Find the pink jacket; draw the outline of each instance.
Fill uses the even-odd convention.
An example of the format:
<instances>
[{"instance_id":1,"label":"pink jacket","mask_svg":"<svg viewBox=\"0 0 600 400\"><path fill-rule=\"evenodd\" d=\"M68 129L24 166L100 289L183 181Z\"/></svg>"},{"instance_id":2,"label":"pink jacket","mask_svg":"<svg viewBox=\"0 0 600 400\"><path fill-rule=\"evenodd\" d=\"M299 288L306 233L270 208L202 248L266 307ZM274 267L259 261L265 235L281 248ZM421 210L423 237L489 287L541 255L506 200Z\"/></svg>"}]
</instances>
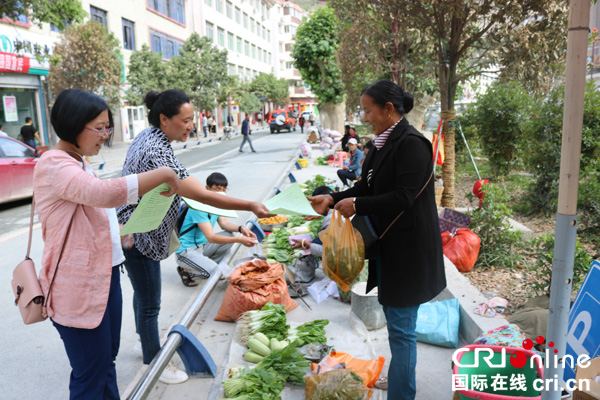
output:
<instances>
[{"instance_id":1,"label":"pink jacket","mask_svg":"<svg viewBox=\"0 0 600 400\"><path fill-rule=\"evenodd\" d=\"M112 269L112 251L109 221L104 208L113 208L127 203L127 182L125 177L109 180L102 180L87 173L76 160L67 153L60 150L51 150L44 153L39 160L34 170L34 191L37 210L42 229L44 244L40 282L45 295L48 291L72 215L73 223L60 262L48 301L48 315L57 323L65 326L92 329L99 325L103 317L107 305Z\"/></svg>"}]
</instances>

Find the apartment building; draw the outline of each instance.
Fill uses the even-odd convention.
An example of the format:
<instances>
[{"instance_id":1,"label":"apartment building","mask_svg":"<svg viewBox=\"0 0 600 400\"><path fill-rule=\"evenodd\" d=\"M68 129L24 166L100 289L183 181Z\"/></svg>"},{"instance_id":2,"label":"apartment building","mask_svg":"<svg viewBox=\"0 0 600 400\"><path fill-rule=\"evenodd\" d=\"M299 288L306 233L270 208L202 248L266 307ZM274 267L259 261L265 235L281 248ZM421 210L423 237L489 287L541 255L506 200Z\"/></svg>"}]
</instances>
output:
<instances>
[{"instance_id":1,"label":"apartment building","mask_svg":"<svg viewBox=\"0 0 600 400\"><path fill-rule=\"evenodd\" d=\"M310 90L309 86L304 84L300 73L294 66L294 61L291 55L291 51L295 40L297 28L301 23L303 18L307 17L307 13L298 5L289 1L280 0L276 0L276 5L273 9L273 14L276 14L277 34L276 51L278 62L276 76L280 78L284 78L290 82L290 101L293 108L299 111L314 111L317 105L315 96Z\"/></svg>"}]
</instances>

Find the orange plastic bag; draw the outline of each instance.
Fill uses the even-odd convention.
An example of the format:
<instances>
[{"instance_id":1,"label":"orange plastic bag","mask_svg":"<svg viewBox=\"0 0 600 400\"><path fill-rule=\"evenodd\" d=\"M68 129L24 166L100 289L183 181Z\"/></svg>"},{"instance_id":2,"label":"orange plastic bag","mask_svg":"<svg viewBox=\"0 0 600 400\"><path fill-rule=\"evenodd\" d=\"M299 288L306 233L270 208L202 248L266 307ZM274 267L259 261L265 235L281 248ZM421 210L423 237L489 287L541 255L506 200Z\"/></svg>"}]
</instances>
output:
<instances>
[{"instance_id":1,"label":"orange plastic bag","mask_svg":"<svg viewBox=\"0 0 600 400\"><path fill-rule=\"evenodd\" d=\"M351 375L352 371L348 369L337 369L305 377L305 399L308 400L330 398L338 396L334 398L344 398L343 394L347 395L352 394L367 394L366 400L370 399L373 392L363 383L356 381ZM352 396L353 399L357 397Z\"/></svg>"},{"instance_id":2,"label":"orange plastic bag","mask_svg":"<svg viewBox=\"0 0 600 400\"><path fill-rule=\"evenodd\" d=\"M290 298L287 285L283 276L284 271L280 263L270 264L263 260L253 260L236 268L228 278L229 282L222 303L215 320L220 321L235 322L242 313L262 308L268 302L284 305L287 313L299 305Z\"/></svg>"},{"instance_id":3,"label":"orange plastic bag","mask_svg":"<svg viewBox=\"0 0 600 400\"><path fill-rule=\"evenodd\" d=\"M323 243L323 250L322 261L324 274L339 285L344 292L350 290L350 285L353 283L364 267L365 255L364 243L360 234L352 225L351 221L342 217L338 211L334 210L329 227L318 235Z\"/></svg>"},{"instance_id":4,"label":"orange plastic bag","mask_svg":"<svg viewBox=\"0 0 600 400\"><path fill-rule=\"evenodd\" d=\"M442 237L443 253L452 261L459 271L464 272L470 271L476 263L480 249L480 238L468 228L459 228L453 237L449 232L443 232Z\"/></svg>"},{"instance_id":5,"label":"orange plastic bag","mask_svg":"<svg viewBox=\"0 0 600 400\"><path fill-rule=\"evenodd\" d=\"M346 353L333 351L318 364L314 363L311 364L311 371L315 374L318 372L332 370L335 366L341 363L345 364L346 368L351 370L362 378L364 383L371 389L379 378L379 377L385 362L385 358L381 356L375 360L367 360L357 359Z\"/></svg>"}]
</instances>

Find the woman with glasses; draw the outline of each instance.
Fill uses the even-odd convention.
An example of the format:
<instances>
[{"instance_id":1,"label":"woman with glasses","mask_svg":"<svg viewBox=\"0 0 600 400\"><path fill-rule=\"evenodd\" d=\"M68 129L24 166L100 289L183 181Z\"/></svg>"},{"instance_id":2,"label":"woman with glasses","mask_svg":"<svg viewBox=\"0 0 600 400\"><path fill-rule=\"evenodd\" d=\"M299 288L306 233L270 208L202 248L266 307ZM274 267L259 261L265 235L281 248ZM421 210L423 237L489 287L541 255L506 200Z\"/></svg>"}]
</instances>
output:
<instances>
[{"instance_id":1,"label":"woman with glasses","mask_svg":"<svg viewBox=\"0 0 600 400\"><path fill-rule=\"evenodd\" d=\"M51 111L51 122L60 140L55 147L42 155L34 169L34 196L45 242L40 277L43 293L49 293L47 311L64 344L72 369L69 386L71 399L119 399L114 361L119 350L122 307L119 267L125 260L122 248L117 217L114 207L129 203L135 203L139 197L162 183L168 184L170 189L162 195L169 196L179 189L179 180L173 170L165 167L110 180L100 180L84 157L97 155L112 133L113 119L107 103L97 95L77 89L68 89L59 94Z\"/></svg>"},{"instance_id":2,"label":"woman with glasses","mask_svg":"<svg viewBox=\"0 0 600 400\"><path fill-rule=\"evenodd\" d=\"M194 109L189 98L184 92L177 90L167 90L160 93L153 91L148 92L145 97L145 103L148 109L148 119L151 126L138 134L129 148L123 169L123 175L144 172L160 166L166 166L176 171L181 179L179 190L164 219L158 228L150 232L134 234L134 246L126 252L127 259L125 265L134 290L134 299L133 303L136 325L136 330L140 337L144 364L149 364L161 348L158 325L161 297L161 278L160 261L166 259L169 255L170 240L177 221L181 195L219 208L234 210L248 210L262 218L270 215L263 204L220 195L205 188L198 180L191 176L175 155L170 142L176 141L185 142L189 138L193 125ZM163 383L174 384L181 383L188 379L187 374L170 363L165 369L159 379ZM137 206L133 204L118 208L119 221L125 224Z\"/></svg>"}]
</instances>

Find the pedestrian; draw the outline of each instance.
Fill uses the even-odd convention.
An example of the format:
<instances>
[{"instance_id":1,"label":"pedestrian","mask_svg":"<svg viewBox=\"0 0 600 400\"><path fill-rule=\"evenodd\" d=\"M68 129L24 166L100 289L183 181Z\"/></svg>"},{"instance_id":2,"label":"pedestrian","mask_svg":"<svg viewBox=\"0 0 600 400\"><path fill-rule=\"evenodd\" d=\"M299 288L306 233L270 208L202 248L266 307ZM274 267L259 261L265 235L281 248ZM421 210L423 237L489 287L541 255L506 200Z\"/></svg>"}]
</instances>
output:
<instances>
[{"instance_id":1,"label":"pedestrian","mask_svg":"<svg viewBox=\"0 0 600 400\"><path fill-rule=\"evenodd\" d=\"M362 161L364 157L364 153L358 148L357 140L355 138L351 138L348 142L348 147L350 155L349 162L348 166L344 165L344 166L336 172L341 181L344 187L348 187L349 185L348 180L353 181L361 174L362 170Z\"/></svg>"},{"instance_id":2,"label":"pedestrian","mask_svg":"<svg viewBox=\"0 0 600 400\"><path fill-rule=\"evenodd\" d=\"M348 152L349 150L348 143L350 139L355 139L357 143L358 143L360 139L359 138L356 133L356 129L349 125L345 133L341 140L342 148L343 151Z\"/></svg>"},{"instance_id":3,"label":"pedestrian","mask_svg":"<svg viewBox=\"0 0 600 400\"><path fill-rule=\"evenodd\" d=\"M122 299L119 266L125 261L115 206L136 203L140 196L162 183L168 184L170 189L162 195L170 196L179 189L179 179L172 169L164 167L109 180L100 180L84 157L96 155L113 130L113 121L109 105L97 95L77 89L68 89L59 94L51 110L51 122L59 139L55 147L42 155L35 167L33 182L36 206L45 242L39 279L44 293L49 293L47 312L64 345L72 369L69 386L70 399L119 399L115 366L115 360L119 349L122 314Z\"/></svg>"},{"instance_id":4,"label":"pedestrian","mask_svg":"<svg viewBox=\"0 0 600 400\"><path fill-rule=\"evenodd\" d=\"M212 114L208 117L207 125L208 123L208 130L211 134L215 132L214 127L215 120Z\"/></svg>"},{"instance_id":5,"label":"pedestrian","mask_svg":"<svg viewBox=\"0 0 600 400\"><path fill-rule=\"evenodd\" d=\"M40 144L41 142L38 131L33 125L32 119L29 117L25 117L25 125L22 126L20 130L20 140L27 145L35 150L36 148L36 139Z\"/></svg>"},{"instance_id":6,"label":"pedestrian","mask_svg":"<svg viewBox=\"0 0 600 400\"><path fill-rule=\"evenodd\" d=\"M309 116L309 121L311 124L312 127L313 125L314 127L315 123L316 118L314 113L310 113Z\"/></svg>"},{"instance_id":7,"label":"pedestrian","mask_svg":"<svg viewBox=\"0 0 600 400\"><path fill-rule=\"evenodd\" d=\"M415 329L419 305L432 299L446 287L443 257L435 197L434 182L431 178L433 153L431 143L406 121L404 115L412 109L414 100L411 94L405 92L396 84L388 80L380 80L368 86L361 93L360 102L364 112L364 121L370 125L375 135L374 148L370 151L363 165L361 180L351 188L343 192L309 198L316 211L321 212L334 205L346 219L355 214L369 216L377 235L381 235L387 230L386 235L378 240L369 257L368 293L373 287L378 286L378 299L385 313L392 357L387 378L389 400L413 400L416 395L416 383L415 374L417 349Z\"/></svg>"},{"instance_id":8,"label":"pedestrian","mask_svg":"<svg viewBox=\"0 0 600 400\"><path fill-rule=\"evenodd\" d=\"M202 114L202 124L204 136L206 139L207 135L207 128L208 124L207 123L207 119L205 115L206 114Z\"/></svg>"},{"instance_id":9,"label":"pedestrian","mask_svg":"<svg viewBox=\"0 0 600 400\"><path fill-rule=\"evenodd\" d=\"M0 136L10 136L3 131L3 126L4 125L0 124Z\"/></svg>"},{"instance_id":10,"label":"pedestrian","mask_svg":"<svg viewBox=\"0 0 600 400\"><path fill-rule=\"evenodd\" d=\"M259 111L256 115L256 119L259 126L262 127L262 113L260 112Z\"/></svg>"},{"instance_id":11,"label":"pedestrian","mask_svg":"<svg viewBox=\"0 0 600 400\"><path fill-rule=\"evenodd\" d=\"M299 118L298 122L300 126L301 130L302 135L303 134L303 130L305 122L305 119L303 115L302 114Z\"/></svg>"},{"instance_id":12,"label":"pedestrian","mask_svg":"<svg viewBox=\"0 0 600 400\"><path fill-rule=\"evenodd\" d=\"M243 122L242 123L241 131L243 138L242 142L239 149L239 153L244 151L242 149L247 140L247 142L248 142L252 152L256 152L254 148L253 147L250 137L251 132L250 127L250 114L247 113Z\"/></svg>"},{"instance_id":13,"label":"pedestrian","mask_svg":"<svg viewBox=\"0 0 600 400\"><path fill-rule=\"evenodd\" d=\"M181 233L179 237L181 244L180 248L176 250L177 270L185 286L196 286L195 277L207 279L215 272L221 274L217 265L224 260L234 243L239 243L250 248L258 243L256 235L244 226L231 223L225 217L189 208L181 227ZM226 192L228 184L227 178L222 173L214 172L206 178L206 189L213 192ZM215 234L214 228L217 222L223 231ZM242 236L233 236L239 232Z\"/></svg>"},{"instance_id":14,"label":"pedestrian","mask_svg":"<svg viewBox=\"0 0 600 400\"><path fill-rule=\"evenodd\" d=\"M230 112L227 117L228 125L230 127L232 127L233 126L234 118L232 114Z\"/></svg>"},{"instance_id":15,"label":"pedestrian","mask_svg":"<svg viewBox=\"0 0 600 400\"><path fill-rule=\"evenodd\" d=\"M156 230L134 234L134 246L126 251L127 260L125 264L134 292L134 307L136 330L140 337L144 364L150 364L160 349L160 341L158 324L161 296L161 275L160 262L169 256L169 245L177 220L181 195L218 208L234 210L248 210L260 217L270 216L263 204L220 195L207 190L200 182L190 175L186 169L175 156L171 143L176 140L184 142L188 139L192 126L194 110L189 98L186 94L178 90L167 90L160 93L153 91L147 93L144 100L148 111L148 119L151 126L139 133L129 147L123 169L123 174L141 173L157 166L166 166L176 171L181 179L179 189L164 219ZM174 384L184 382L188 378L186 373L170 363L159 378L160 382ZM118 208L119 221L124 225L138 205L134 204Z\"/></svg>"}]
</instances>

